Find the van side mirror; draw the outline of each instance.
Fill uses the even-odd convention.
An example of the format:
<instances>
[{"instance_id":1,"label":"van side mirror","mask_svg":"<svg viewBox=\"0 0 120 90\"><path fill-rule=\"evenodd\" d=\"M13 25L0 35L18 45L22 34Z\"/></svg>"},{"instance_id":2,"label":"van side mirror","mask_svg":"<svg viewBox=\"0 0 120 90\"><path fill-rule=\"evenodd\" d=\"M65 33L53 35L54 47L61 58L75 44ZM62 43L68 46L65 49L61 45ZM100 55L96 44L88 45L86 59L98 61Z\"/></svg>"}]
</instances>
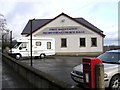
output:
<instances>
[{"instance_id":1,"label":"van side mirror","mask_svg":"<svg viewBox=\"0 0 120 90\"><path fill-rule=\"evenodd\" d=\"M23 47L19 47L19 50L23 49L21 48Z\"/></svg>"}]
</instances>

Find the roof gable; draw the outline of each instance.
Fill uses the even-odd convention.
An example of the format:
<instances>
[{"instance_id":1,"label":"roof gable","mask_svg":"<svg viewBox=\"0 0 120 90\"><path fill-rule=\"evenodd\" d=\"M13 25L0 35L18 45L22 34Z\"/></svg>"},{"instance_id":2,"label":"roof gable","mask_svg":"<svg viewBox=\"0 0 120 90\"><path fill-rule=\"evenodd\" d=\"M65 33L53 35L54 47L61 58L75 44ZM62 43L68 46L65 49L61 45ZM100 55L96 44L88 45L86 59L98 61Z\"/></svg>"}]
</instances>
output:
<instances>
[{"instance_id":1,"label":"roof gable","mask_svg":"<svg viewBox=\"0 0 120 90\"><path fill-rule=\"evenodd\" d=\"M102 31L90 23L86 20L82 18L73 18L67 15L67 14L62 13L60 14L59 15L52 19L38 19L32 20L32 33L36 31L46 25L54 20L62 15L63 15L76 22L86 27L95 32L99 34L103 37L104 37L106 36L102 33L104 32ZM30 33L30 20L29 20L26 26L21 34L24 35L25 34L29 35Z\"/></svg>"}]
</instances>

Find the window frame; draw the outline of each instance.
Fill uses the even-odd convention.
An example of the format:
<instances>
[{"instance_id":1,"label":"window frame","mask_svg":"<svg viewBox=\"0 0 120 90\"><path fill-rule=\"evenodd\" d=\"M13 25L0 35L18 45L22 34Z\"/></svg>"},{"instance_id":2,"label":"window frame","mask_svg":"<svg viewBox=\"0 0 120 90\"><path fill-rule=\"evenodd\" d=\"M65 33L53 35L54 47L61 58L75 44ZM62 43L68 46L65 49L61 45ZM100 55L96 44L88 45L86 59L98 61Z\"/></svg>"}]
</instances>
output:
<instances>
[{"instance_id":1,"label":"window frame","mask_svg":"<svg viewBox=\"0 0 120 90\"><path fill-rule=\"evenodd\" d=\"M27 48L27 44L28 43L24 42L20 44L22 45L20 46L23 50L23 48Z\"/></svg>"},{"instance_id":2,"label":"window frame","mask_svg":"<svg viewBox=\"0 0 120 90\"><path fill-rule=\"evenodd\" d=\"M61 48L67 48L67 38L61 38Z\"/></svg>"},{"instance_id":3,"label":"window frame","mask_svg":"<svg viewBox=\"0 0 120 90\"><path fill-rule=\"evenodd\" d=\"M80 44L79 42L80 47L86 47L86 38L79 38ZM82 41L83 43L82 39L84 39L84 44L82 46Z\"/></svg>"},{"instance_id":4,"label":"window frame","mask_svg":"<svg viewBox=\"0 0 120 90\"><path fill-rule=\"evenodd\" d=\"M97 47L97 37L92 37L91 40L91 47ZM94 41L95 39L95 43ZM93 39L94 39L94 40L93 41Z\"/></svg>"},{"instance_id":5,"label":"window frame","mask_svg":"<svg viewBox=\"0 0 120 90\"><path fill-rule=\"evenodd\" d=\"M43 44L40 42L36 42L36 46L41 46ZM39 44L38 45L38 43L39 43Z\"/></svg>"},{"instance_id":6,"label":"window frame","mask_svg":"<svg viewBox=\"0 0 120 90\"><path fill-rule=\"evenodd\" d=\"M47 49L52 49L51 44L51 42L47 42Z\"/></svg>"}]
</instances>

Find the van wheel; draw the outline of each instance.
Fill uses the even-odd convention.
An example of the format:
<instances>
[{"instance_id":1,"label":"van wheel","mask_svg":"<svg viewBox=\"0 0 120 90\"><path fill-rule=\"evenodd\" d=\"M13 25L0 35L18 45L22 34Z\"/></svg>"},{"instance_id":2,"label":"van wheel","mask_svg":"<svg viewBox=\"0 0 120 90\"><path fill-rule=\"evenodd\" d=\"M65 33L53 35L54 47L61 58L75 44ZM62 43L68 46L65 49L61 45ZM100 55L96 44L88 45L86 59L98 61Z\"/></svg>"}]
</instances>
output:
<instances>
[{"instance_id":1,"label":"van wheel","mask_svg":"<svg viewBox=\"0 0 120 90\"><path fill-rule=\"evenodd\" d=\"M20 54L16 54L15 58L18 60L20 60L21 56Z\"/></svg>"},{"instance_id":2,"label":"van wheel","mask_svg":"<svg viewBox=\"0 0 120 90\"><path fill-rule=\"evenodd\" d=\"M111 89L118 90L120 89L120 75L116 75L114 76L113 76L110 82L110 86L109 86Z\"/></svg>"},{"instance_id":3,"label":"van wheel","mask_svg":"<svg viewBox=\"0 0 120 90\"><path fill-rule=\"evenodd\" d=\"M41 54L40 57L41 59L45 58L45 54Z\"/></svg>"}]
</instances>

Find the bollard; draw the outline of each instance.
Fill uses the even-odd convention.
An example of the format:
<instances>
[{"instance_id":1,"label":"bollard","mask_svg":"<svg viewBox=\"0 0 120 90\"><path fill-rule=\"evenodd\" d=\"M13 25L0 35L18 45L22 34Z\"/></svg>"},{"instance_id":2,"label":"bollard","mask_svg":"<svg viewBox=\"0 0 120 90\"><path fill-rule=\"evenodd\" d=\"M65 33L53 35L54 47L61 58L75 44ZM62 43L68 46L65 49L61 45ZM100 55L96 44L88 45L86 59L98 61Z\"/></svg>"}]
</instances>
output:
<instances>
[{"instance_id":1,"label":"bollard","mask_svg":"<svg viewBox=\"0 0 120 90\"><path fill-rule=\"evenodd\" d=\"M102 64L96 64L95 69L95 88L98 90L105 90L104 76L104 65Z\"/></svg>"}]
</instances>

